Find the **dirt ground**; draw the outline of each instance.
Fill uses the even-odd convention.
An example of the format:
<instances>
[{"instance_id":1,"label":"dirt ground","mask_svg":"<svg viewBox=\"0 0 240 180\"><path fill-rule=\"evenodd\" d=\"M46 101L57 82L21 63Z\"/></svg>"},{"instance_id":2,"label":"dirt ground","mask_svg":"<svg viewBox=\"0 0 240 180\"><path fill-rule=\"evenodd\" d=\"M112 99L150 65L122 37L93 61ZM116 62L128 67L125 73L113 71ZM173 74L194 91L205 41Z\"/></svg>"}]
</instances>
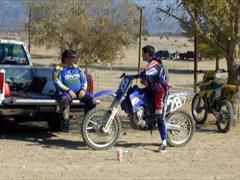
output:
<instances>
[{"instance_id":1,"label":"dirt ground","mask_svg":"<svg viewBox=\"0 0 240 180\"><path fill-rule=\"evenodd\" d=\"M144 179L208 179L239 179L240 175L240 140L239 125L233 127L229 133L223 134L218 132L213 120L206 123L202 126L198 126L193 138L191 142L184 147L180 148L173 148L169 147L167 153L160 153L154 152L158 147L160 141L158 132L154 130L152 136L149 131L139 131L131 129L127 123L123 120L123 126L120 138L116 146L109 150L103 151L94 151L86 147L82 140L80 133L80 128L81 116L71 122L71 128L69 133L65 133L61 132L55 133L49 131L45 123L26 123L19 126L9 122L5 129L0 131L0 136L1 140L0 145L0 179ZM123 161L119 162L116 155L116 151L119 147L124 150ZM120 119L124 120L124 116Z\"/></svg>"},{"instance_id":2,"label":"dirt ground","mask_svg":"<svg viewBox=\"0 0 240 180\"><path fill-rule=\"evenodd\" d=\"M0 122L0 179L87 179L141 179L145 180L160 179L193 179L202 180L218 179L227 180L240 178L240 124L233 126L229 133L223 134L218 132L213 118L210 118L203 126L197 126L196 131L191 142L184 147L180 148L173 148L169 147L167 153L159 153L155 152L160 142L160 138L157 131L153 131L152 135L147 131L134 130L130 128L125 116L121 113L121 119L123 123L123 127L119 141L112 149L104 151L94 151L86 147L81 137L80 130L80 125L82 117L80 112L76 119L71 121L71 128L69 133L57 132L50 132L45 122L26 123L18 125L10 121ZM186 75L172 74L171 80L173 85L177 80L180 84L183 77L189 76L193 80L193 74ZM133 55L137 54L137 46L128 52L130 61L123 62L123 66L131 66ZM123 161L119 162L116 155L116 150L120 148L124 149ZM178 48L184 47L184 51L192 45L188 42L184 43L179 40L174 42L179 42ZM173 64L166 62L169 67L181 68L184 62L176 62ZM209 67L210 62L200 63L200 66ZM191 69L193 65L191 61L188 65ZM165 44L165 46L173 46L174 44ZM157 46L157 42L143 42L146 43L155 43ZM190 112L190 107L185 108Z\"/></svg>"}]
</instances>

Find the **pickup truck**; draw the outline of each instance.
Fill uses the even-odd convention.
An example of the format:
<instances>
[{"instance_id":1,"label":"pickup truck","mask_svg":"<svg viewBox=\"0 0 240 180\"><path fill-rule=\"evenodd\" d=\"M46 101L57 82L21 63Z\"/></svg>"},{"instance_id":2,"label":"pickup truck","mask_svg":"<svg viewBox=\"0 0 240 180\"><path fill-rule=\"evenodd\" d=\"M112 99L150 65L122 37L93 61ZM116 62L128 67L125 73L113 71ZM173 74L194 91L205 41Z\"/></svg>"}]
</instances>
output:
<instances>
[{"instance_id":1,"label":"pickup truck","mask_svg":"<svg viewBox=\"0 0 240 180\"><path fill-rule=\"evenodd\" d=\"M195 54L194 51L188 51L184 53L179 53L179 59L183 59L181 60L188 59L186 60L190 59L194 59L195 58ZM198 60L201 60L201 58L202 57L198 56Z\"/></svg>"},{"instance_id":2,"label":"pickup truck","mask_svg":"<svg viewBox=\"0 0 240 180\"><path fill-rule=\"evenodd\" d=\"M47 121L49 126L50 130L60 130L62 118L57 101L55 98L55 88L52 77L52 73L53 67L49 67L33 66L31 57L29 52L27 48L23 42L12 40L6 40L0 39L0 120L4 118L13 118L16 122L35 121ZM71 109L77 108L81 108L85 105L77 100L73 100L71 105ZM87 74L88 83L90 88L89 91L92 92L93 90L93 81L91 75Z\"/></svg>"}]
</instances>

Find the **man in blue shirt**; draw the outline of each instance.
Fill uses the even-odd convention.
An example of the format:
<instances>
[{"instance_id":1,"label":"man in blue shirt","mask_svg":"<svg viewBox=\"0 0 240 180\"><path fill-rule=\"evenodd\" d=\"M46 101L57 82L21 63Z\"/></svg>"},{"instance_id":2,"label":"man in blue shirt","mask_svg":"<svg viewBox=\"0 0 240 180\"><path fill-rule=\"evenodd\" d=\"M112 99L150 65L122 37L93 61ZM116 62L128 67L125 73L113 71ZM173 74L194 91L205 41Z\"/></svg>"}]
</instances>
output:
<instances>
[{"instance_id":1,"label":"man in blue shirt","mask_svg":"<svg viewBox=\"0 0 240 180\"><path fill-rule=\"evenodd\" d=\"M69 111L70 105L73 99L79 99L80 101L85 103L84 113L86 114L89 110L93 109L96 106L91 96L87 91L87 79L82 69L75 64L76 60L76 53L75 51L70 49L66 49L62 54L61 64L58 65L54 67L54 71L53 75L54 81L57 91L60 108L63 115L63 127L62 125L63 130L68 131L69 127Z\"/></svg>"}]
</instances>

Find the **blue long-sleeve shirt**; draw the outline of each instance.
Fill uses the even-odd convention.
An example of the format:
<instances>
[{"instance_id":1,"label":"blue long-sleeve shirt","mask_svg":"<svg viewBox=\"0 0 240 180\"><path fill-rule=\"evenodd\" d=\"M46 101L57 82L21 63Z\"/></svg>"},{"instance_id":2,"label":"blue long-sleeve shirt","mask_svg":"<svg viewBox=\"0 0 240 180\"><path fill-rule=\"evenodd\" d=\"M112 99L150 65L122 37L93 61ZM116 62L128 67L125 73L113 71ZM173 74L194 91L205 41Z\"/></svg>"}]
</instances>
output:
<instances>
[{"instance_id":1,"label":"blue long-sleeve shirt","mask_svg":"<svg viewBox=\"0 0 240 180\"><path fill-rule=\"evenodd\" d=\"M165 90L167 90L169 86L168 85L168 73L166 69L164 67L158 60L154 59L152 59L148 64L145 69L144 73L142 75L142 79L147 80L148 83L150 87L152 87L156 88L157 87L153 85L157 83L158 83L162 85Z\"/></svg>"},{"instance_id":2,"label":"blue long-sleeve shirt","mask_svg":"<svg viewBox=\"0 0 240 180\"><path fill-rule=\"evenodd\" d=\"M81 90L87 90L87 80L85 75L81 68L74 64L73 66L67 66L64 64L60 64L56 66L55 65L53 74L54 82L58 90L62 91L64 91L62 92L71 90L76 93Z\"/></svg>"}]
</instances>

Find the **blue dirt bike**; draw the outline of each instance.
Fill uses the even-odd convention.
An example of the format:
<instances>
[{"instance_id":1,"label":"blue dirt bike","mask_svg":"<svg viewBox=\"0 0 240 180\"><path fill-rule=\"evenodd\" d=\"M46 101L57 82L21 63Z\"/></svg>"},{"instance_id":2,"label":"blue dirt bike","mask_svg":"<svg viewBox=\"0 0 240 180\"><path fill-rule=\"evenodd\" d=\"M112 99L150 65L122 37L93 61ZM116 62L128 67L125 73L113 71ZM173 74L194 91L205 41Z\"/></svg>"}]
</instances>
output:
<instances>
[{"instance_id":1,"label":"blue dirt bike","mask_svg":"<svg viewBox=\"0 0 240 180\"><path fill-rule=\"evenodd\" d=\"M104 109L97 107L87 113L83 121L81 130L83 139L88 146L95 150L103 150L108 149L115 145L120 135L121 127L121 122L117 116L118 108L121 107L128 115L130 119L130 123L133 128L146 129L153 129L156 125L154 114L153 101L149 95L144 93L139 87L133 85L133 80L139 78L139 75L126 75L125 73L121 75L122 79L116 92L106 90L98 92L94 96L94 98L98 98L105 95L115 96L109 108ZM180 147L186 145L192 138L195 131L195 124L189 113L180 109L186 100L186 93L171 93L166 96L166 103L164 103L165 115L167 121L168 137L167 142L169 146L176 147Z\"/></svg>"}]
</instances>

